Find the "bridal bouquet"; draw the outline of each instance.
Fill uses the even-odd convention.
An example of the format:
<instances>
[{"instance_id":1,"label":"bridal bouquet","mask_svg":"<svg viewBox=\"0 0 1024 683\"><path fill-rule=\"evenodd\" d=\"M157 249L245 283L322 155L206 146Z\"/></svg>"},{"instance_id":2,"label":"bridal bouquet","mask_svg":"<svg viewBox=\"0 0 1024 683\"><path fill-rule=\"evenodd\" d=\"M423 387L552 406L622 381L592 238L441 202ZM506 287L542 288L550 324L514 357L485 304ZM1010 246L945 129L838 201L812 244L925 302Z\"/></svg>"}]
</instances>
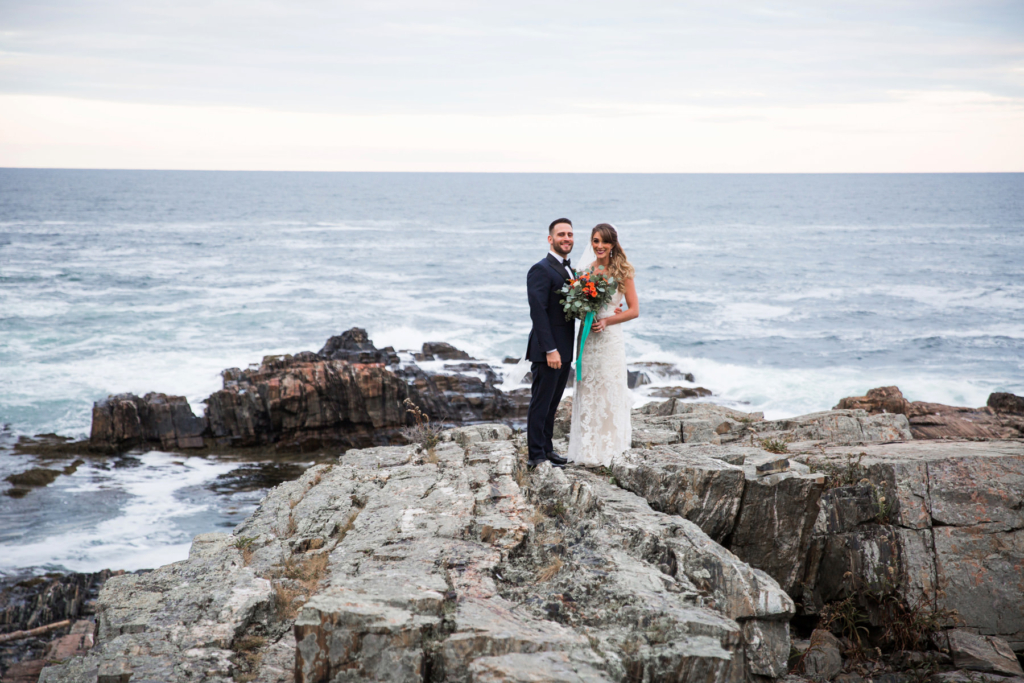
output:
<instances>
[{"instance_id":1,"label":"bridal bouquet","mask_svg":"<svg viewBox=\"0 0 1024 683\"><path fill-rule=\"evenodd\" d=\"M582 352L596 315L603 307L611 302L617 288L615 279L600 272L586 270L563 286L561 292L566 296L561 301L567 319L578 318L584 320L581 332L580 349L576 364L576 380L580 381L582 373Z\"/></svg>"}]
</instances>

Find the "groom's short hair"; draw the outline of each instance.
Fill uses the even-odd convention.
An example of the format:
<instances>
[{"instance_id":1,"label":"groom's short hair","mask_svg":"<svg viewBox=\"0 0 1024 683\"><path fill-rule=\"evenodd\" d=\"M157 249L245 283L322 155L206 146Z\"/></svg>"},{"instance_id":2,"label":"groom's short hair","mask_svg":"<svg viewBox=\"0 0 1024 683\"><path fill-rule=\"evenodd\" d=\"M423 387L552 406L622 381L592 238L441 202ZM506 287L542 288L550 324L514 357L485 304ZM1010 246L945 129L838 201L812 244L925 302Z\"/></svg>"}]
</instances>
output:
<instances>
[{"instance_id":1,"label":"groom's short hair","mask_svg":"<svg viewBox=\"0 0 1024 683\"><path fill-rule=\"evenodd\" d=\"M571 221L567 218L558 218L552 222L549 226L549 236L553 230L556 225L564 223L569 225L572 227Z\"/></svg>"}]
</instances>

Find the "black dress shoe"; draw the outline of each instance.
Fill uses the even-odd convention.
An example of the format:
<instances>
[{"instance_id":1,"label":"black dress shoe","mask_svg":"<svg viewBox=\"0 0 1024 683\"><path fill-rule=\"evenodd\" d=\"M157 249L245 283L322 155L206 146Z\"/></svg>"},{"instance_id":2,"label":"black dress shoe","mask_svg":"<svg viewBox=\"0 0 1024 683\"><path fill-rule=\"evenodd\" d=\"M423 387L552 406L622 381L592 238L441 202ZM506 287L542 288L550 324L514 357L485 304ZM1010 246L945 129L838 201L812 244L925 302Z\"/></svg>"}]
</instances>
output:
<instances>
[{"instance_id":1,"label":"black dress shoe","mask_svg":"<svg viewBox=\"0 0 1024 683\"><path fill-rule=\"evenodd\" d=\"M564 467L568 462L568 460L553 453L547 455L548 461L552 463L553 466Z\"/></svg>"},{"instance_id":2,"label":"black dress shoe","mask_svg":"<svg viewBox=\"0 0 1024 683\"><path fill-rule=\"evenodd\" d=\"M539 459L537 460L529 459L527 463L528 468L534 468L539 465L543 463L550 462L546 459Z\"/></svg>"}]
</instances>

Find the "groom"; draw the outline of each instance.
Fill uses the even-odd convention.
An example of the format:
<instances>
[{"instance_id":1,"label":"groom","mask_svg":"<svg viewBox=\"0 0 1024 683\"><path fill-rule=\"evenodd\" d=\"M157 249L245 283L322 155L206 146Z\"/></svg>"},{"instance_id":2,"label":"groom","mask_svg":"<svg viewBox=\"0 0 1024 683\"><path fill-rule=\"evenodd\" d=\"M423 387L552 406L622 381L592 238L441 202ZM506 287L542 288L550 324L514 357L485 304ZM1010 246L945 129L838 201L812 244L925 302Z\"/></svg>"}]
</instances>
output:
<instances>
[{"instance_id":1,"label":"groom","mask_svg":"<svg viewBox=\"0 0 1024 683\"><path fill-rule=\"evenodd\" d=\"M573 228L570 219L560 217L550 224L548 239L550 249L545 258L532 266L527 275L527 286L532 328L528 342L527 359L532 362L532 391L528 414L528 438L529 466L535 466L546 461L557 467L565 466L567 459L555 455L552 443L554 418L569 376L575 337L575 320L567 321L560 301L563 297L560 290L567 281L576 276L568 257L573 247Z\"/></svg>"}]
</instances>

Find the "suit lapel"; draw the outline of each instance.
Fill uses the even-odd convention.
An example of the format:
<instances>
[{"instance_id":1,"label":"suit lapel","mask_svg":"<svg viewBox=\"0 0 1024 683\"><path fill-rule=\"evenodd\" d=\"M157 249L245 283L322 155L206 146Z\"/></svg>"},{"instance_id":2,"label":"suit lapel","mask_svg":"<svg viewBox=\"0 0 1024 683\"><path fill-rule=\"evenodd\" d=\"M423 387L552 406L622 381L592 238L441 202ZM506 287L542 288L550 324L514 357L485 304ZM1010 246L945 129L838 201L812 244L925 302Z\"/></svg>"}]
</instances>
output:
<instances>
[{"instance_id":1,"label":"suit lapel","mask_svg":"<svg viewBox=\"0 0 1024 683\"><path fill-rule=\"evenodd\" d=\"M569 280L570 277L562 263L551 253L549 252L547 256L547 263L561 276L563 280Z\"/></svg>"}]
</instances>

